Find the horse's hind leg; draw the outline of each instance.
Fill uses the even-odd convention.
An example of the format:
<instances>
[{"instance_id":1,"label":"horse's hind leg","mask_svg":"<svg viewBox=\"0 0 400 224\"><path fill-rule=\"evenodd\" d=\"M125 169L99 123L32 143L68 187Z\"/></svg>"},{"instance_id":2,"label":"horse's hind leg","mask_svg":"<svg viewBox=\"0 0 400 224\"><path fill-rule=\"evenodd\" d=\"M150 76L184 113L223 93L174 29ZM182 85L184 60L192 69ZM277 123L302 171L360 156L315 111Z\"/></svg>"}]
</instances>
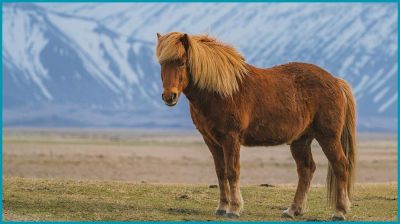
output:
<instances>
[{"instance_id":1,"label":"horse's hind leg","mask_svg":"<svg viewBox=\"0 0 400 224\"><path fill-rule=\"evenodd\" d=\"M290 147L292 155L296 163L297 167L298 178L298 183L297 188L293 202L289 208L283 212L282 216L287 217L294 218L294 216L300 215L304 212L306 204L307 196L310 186L311 181L316 167L311 152L311 143L313 138L309 136L304 136L299 139L293 142Z\"/></svg>"},{"instance_id":2,"label":"horse's hind leg","mask_svg":"<svg viewBox=\"0 0 400 224\"><path fill-rule=\"evenodd\" d=\"M222 147L212 142L211 140L204 137L205 142L207 145L213 157L216 173L218 178L220 193L220 197L219 204L215 212L216 216L221 216L225 215L227 210L228 210L229 204L229 184L225 170L225 167L224 156Z\"/></svg>"},{"instance_id":3,"label":"horse's hind leg","mask_svg":"<svg viewBox=\"0 0 400 224\"><path fill-rule=\"evenodd\" d=\"M347 187L348 183L348 178L349 163L342 148L341 142L339 137L321 137L320 135L317 139L329 161L331 167L332 167L335 180L334 186L329 189L333 192L328 192L328 197L334 197L329 199L334 202L336 207L335 212L332 217L333 220L344 220L346 212L349 210L350 205L350 201L348 195Z\"/></svg>"}]
</instances>

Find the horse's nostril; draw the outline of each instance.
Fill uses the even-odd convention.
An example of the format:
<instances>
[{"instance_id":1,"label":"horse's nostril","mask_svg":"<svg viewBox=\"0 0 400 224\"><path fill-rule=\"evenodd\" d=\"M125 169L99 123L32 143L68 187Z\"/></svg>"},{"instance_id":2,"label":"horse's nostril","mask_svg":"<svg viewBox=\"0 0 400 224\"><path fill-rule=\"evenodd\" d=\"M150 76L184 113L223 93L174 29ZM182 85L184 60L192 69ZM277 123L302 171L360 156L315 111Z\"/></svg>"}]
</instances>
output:
<instances>
[{"instance_id":1,"label":"horse's nostril","mask_svg":"<svg viewBox=\"0 0 400 224\"><path fill-rule=\"evenodd\" d=\"M172 99L175 100L176 100L177 94L176 93L172 93Z\"/></svg>"}]
</instances>

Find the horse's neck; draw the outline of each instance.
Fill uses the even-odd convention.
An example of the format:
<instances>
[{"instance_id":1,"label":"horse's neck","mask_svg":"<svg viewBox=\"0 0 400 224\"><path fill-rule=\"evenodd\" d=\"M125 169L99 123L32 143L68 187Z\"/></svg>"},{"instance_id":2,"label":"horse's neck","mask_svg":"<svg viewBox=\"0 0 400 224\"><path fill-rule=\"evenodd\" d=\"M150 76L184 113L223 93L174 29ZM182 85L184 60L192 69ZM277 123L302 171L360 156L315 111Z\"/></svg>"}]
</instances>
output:
<instances>
[{"instance_id":1,"label":"horse's neck","mask_svg":"<svg viewBox=\"0 0 400 224\"><path fill-rule=\"evenodd\" d=\"M210 97L208 95L206 91L203 91L197 88L194 84L190 83L184 91L183 91L187 98L191 104L197 107L199 107L207 101L208 101Z\"/></svg>"},{"instance_id":2,"label":"horse's neck","mask_svg":"<svg viewBox=\"0 0 400 224\"><path fill-rule=\"evenodd\" d=\"M198 110L203 110L203 109L207 110L209 106L220 100L221 100L221 98L218 94L210 92L206 90L202 90L200 89L192 83L190 83L186 89L183 92L193 107L194 107Z\"/></svg>"}]
</instances>

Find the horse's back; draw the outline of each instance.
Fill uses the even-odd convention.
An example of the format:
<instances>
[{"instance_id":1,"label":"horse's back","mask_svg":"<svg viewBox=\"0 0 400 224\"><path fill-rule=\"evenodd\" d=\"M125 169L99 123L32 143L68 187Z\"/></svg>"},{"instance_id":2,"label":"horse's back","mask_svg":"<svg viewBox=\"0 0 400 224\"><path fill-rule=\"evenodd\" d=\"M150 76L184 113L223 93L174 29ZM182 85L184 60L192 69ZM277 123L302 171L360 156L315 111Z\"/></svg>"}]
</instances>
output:
<instances>
[{"instance_id":1,"label":"horse's back","mask_svg":"<svg viewBox=\"0 0 400 224\"><path fill-rule=\"evenodd\" d=\"M340 98L342 95L340 80L322 68L313 64L297 62L291 62L286 64L280 65L267 69L263 69L258 73L258 77L265 76L270 80L270 82L276 84L272 87L276 89L281 93L290 92L296 96L297 100L295 103L308 102L309 106L320 107L322 103Z\"/></svg>"}]
</instances>

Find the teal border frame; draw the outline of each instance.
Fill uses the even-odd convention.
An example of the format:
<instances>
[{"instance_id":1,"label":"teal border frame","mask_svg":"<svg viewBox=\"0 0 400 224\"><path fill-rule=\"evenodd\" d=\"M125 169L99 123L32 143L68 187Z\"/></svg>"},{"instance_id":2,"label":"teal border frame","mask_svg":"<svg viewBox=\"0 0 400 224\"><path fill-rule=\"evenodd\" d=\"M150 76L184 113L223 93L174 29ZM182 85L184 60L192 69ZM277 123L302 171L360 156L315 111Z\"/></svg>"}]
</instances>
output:
<instances>
[{"instance_id":1,"label":"teal border frame","mask_svg":"<svg viewBox=\"0 0 400 224\"><path fill-rule=\"evenodd\" d=\"M242 2L253 3L259 2L282 3L300 3L304 2L311 3L397 3L397 15L398 13L397 24L398 28L397 33L397 45L400 45L399 31L400 9L400 4L399 0L319 0L256 0L178 0L168 0L164 1L160 0L116 0L114 1L106 0L37 0L1 0L1 20L2 22L3 3L20 3L29 2L68 3L77 3L81 2L90 3L88 2L96 3L105 2L116 3L126 3L130 2L143 3L170 3L174 2L189 3L201 2L212 3L238 3ZM0 169L1 173L1 177L0 181L1 185L0 194L0 208L1 212L0 217L0 222L13 224L14 223L34 224L41 223L54 223L51 221L3 221L3 145L3 125L1 128L1 144L0 148L1 154L0 153L1 164ZM108 222L104 221L58 221L57 224L78 223L87 223L92 222L99 223L119 223L123 224L128 223L152 223L156 224L161 223L173 224L185 222L190 222L188 221L133 221L129 222L113 221ZM400 204L399 199L400 191L398 187L397 208L398 212L397 217L397 221L345 221L340 223L399 223L399 210ZM274 221L251 221L251 223L264 223L279 224L286 223L288 222ZM192 224L207 223L220 223L220 221L191 221ZM288 221L294 223L302 223L306 224L315 223L320 223L322 222ZM400 143L397 132L397 159L400 155L399 150L399 143ZM398 163L397 165L397 183L400 178L400 171ZM229 222L230 223L250 223L250 221L237 221ZM3 124L3 110L1 110L0 115L1 124ZM3 38L3 24L1 21L1 39ZM398 101L397 106L399 115L400 102ZM0 48L1 52L1 59L3 53L2 49L3 41ZM399 131L400 123L398 118L397 128ZM1 91L3 88L3 79L1 79ZM1 97L0 102L3 106L3 97ZM3 78L3 68L0 73ZM3 67L3 61L1 61L1 69ZM333 223L331 220L324 223ZM397 55L399 62L399 49ZM398 78L399 76L399 69L398 71ZM398 85L400 82L398 79Z\"/></svg>"},{"instance_id":2,"label":"teal border frame","mask_svg":"<svg viewBox=\"0 0 400 224\"><path fill-rule=\"evenodd\" d=\"M117 0L113 1L105 0L36 0L38 1L32 0L1 0L5 3L32 2L55 2L53 3L61 2L65 2L65 3L69 2L73 3L74 2L94 3L107 2L113 3L120 2L131 2L144 3L148 2L157 3L183 2L191 3L196 2L210 2L208 3L214 2L216 3L221 2L230 3L239 2L237 3L243 2L252 3L259 2L282 3L299 3L303 2L318 3L330 3L328 2L336 3L341 2L346 3L381 3L398 2L398 0L358 0L360 1L354 0L306 0L302 1L292 0L164 0L166 1L160 0Z\"/></svg>"},{"instance_id":3,"label":"teal border frame","mask_svg":"<svg viewBox=\"0 0 400 224\"><path fill-rule=\"evenodd\" d=\"M135 3L171 3L175 2L188 3L202 2L209 3L238 3L242 2L253 3L259 2L280 3L395 3L400 1L398 0L117 0L113 1L107 0L36 0L38 1L32 0L2 0L2 3L6 3L41 2L57 3L61 2L66 3L70 2L71 3L77 3L81 2L86 3L108 3L106 2L113 3L123 2L128 3L130 2Z\"/></svg>"}]
</instances>

